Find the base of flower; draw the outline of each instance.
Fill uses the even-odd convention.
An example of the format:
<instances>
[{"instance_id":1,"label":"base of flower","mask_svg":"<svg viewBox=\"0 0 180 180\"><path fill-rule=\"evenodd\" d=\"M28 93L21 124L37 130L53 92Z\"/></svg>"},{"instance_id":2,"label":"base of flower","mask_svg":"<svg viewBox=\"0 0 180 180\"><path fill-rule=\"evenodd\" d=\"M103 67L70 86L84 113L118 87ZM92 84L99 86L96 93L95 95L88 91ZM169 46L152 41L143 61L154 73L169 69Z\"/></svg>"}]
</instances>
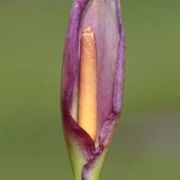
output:
<instances>
[{"instance_id":1,"label":"base of flower","mask_svg":"<svg viewBox=\"0 0 180 180\"><path fill-rule=\"evenodd\" d=\"M85 166L81 166L81 169L80 166L74 166L73 168L74 176L74 180L100 180L100 177L104 161L107 153L107 149L105 149L103 153L98 157L97 158L94 163L90 167L86 169L86 172L83 172L83 167Z\"/></svg>"}]
</instances>

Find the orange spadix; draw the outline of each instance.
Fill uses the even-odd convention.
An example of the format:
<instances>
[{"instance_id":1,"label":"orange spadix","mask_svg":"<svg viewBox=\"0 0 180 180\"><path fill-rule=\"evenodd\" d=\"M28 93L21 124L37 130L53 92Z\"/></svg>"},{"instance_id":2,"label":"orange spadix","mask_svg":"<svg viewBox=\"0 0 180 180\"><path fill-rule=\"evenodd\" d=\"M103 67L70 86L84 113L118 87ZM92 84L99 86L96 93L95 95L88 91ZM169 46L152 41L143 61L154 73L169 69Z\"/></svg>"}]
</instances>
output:
<instances>
[{"instance_id":1,"label":"orange spadix","mask_svg":"<svg viewBox=\"0 0 180 180\"><path fill-rule=\"evenodd\" d=\"M81 127L89 134L91 138L95 141L96 137L97 125L97 70L96 43L95 36L93 30L89 27L88 27L83 30L81 38L80 60L80 69L79 90L79 94L78 115L78 122Z\"/></svg>"}]
</instances>

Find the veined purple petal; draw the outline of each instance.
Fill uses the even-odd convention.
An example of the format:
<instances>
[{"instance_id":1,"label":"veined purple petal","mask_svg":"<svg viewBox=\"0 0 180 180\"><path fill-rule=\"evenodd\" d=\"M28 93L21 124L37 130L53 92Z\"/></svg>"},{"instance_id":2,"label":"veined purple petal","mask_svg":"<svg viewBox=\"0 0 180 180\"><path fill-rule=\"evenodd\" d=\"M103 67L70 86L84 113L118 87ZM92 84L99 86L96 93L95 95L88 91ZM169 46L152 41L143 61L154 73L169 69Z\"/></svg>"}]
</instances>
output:
<instances>
[{"instance_id":1,"label":"veined purple petal","mask_svg":"<svg viewBox=\"0 0 180 180\"><path fill-rule=\"evenodd\" d=\"M64 55L62 91L62 112L64 128L65 133L68 140L69 141L73 140L79 146L81 151L85 154L87 160L83 169L82 176L85 180L85 177L92 165L110 142L117 124L118 115L119 115L121 111L123 90L124 68L124 33L120 6L118 0L74 0L65 44ZM76 119L74 119L70 109L71 109L72 103L76 103L73 97L78 95L78 84L79 64L80 40L83 29L87 27L91 27L95 33L97 50L97 66L98 90L97 94L98 108L97 122L98 126L97 132L98 140L96 147L89 135L79 126ZM68 144L74 142L67 142Z\"/></svg>"}]
</instances>

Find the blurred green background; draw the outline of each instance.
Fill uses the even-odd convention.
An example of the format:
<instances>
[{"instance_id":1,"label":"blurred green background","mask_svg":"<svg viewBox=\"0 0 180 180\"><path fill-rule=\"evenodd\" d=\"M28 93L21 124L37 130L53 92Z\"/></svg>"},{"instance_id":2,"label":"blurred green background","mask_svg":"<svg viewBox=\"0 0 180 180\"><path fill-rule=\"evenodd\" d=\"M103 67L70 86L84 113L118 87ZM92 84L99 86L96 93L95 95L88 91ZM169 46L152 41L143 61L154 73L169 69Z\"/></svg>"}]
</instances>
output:
<instances>
[{"instance_id":1,"label":"blurred green background","mask_svg":"<svg viewBox=\"0 0 180 180\"><path fill-rule=\"evenodd\" d=\"M62 55L64 39L70 8L73 1L67 0L0 0L0 92L1 96L0 101L0 180L71 180L72 176L62 132L59 109L60 69L62 62ZM176 0L167 1L161 0L122 0L122 5L125 24L127 50L126 63L126 82L124 104L124 109L116 137L109 153L102 175L102 180L180 180L180 85L179 81L180 73L180 15L179 11L180 1Z\"/></svg>"}]
</instances>

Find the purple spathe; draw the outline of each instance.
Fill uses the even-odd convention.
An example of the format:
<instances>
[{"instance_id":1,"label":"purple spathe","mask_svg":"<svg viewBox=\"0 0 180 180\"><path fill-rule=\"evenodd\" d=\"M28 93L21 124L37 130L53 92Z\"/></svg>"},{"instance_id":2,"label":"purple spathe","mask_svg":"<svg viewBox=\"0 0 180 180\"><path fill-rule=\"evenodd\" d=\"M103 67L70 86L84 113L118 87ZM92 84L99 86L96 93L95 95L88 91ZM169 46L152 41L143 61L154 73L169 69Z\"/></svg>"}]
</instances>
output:
<instances>
[{"instance_id":1,"label":"purple spathe","mask_svg":"<svg viewBox=\"0 0 180 180\"><path fill-rule=\"evenodd\" d=\"M125 51L124 38L124 33L120 6L118 0L74 0L73 6L70 18L68 30L65 44L64 55L62 91L61 100L62 98L62 113L65 135L68 141L75 141L73 142L67 142L68 144L75 143L79 148L86 160L86 162L82 168L82 179L85 180L88 173L91 168L96 161L96 160L110 143L116 126L118 122L118 117L122 108L122 102L124 75L124 55ZM73 92L75 88L79 70L79 60L80 38L83 29L90 26L92 28L95 34L97 47L97 70L98 90L97 95L98 107L97 122L98 126L97 133L97 146L87 133L81 128L73 117L70 110L73 99Z\"/></svg>"}]
</instances>

